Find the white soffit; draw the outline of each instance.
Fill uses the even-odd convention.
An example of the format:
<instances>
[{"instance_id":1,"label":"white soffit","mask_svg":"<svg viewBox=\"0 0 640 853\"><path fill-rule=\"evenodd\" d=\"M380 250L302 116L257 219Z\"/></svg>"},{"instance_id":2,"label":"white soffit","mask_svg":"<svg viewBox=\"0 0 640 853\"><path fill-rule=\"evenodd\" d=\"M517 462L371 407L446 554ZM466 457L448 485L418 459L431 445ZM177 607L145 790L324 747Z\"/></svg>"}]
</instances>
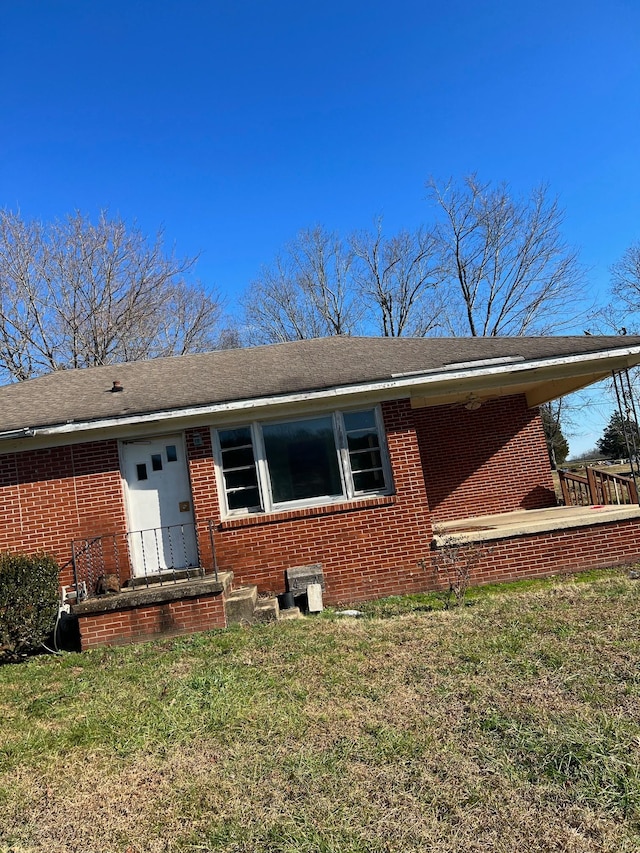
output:
<instances>
[{"instance_id":1,"label":"white soffit","mask_svg":"<svg viewBox=\"0 0 640 853\"><path fill-rule=\"evenodd\" d=\"M432 383L415 391L412 395L412 406L417 408L462 402L472 391L481 398L483 393L487 396L499 397L517 394L526 394L528 406L533 407L581 389L611 376L611 372L640 364L640 347L631 347L625 349L525 362L502 366L498 369L476 370L464 369L451 374L441 375L441 381Z\"/></svg>"}]
</instances>

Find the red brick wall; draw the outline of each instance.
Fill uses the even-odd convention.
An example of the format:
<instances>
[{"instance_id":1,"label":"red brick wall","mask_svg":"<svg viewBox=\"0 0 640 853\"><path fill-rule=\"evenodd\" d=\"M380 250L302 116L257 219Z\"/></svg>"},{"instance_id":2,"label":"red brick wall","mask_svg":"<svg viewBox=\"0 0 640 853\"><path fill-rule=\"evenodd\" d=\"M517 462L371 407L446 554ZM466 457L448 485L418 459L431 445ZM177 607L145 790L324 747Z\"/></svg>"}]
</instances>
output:
<instances>
[{"instance_id":1,"label":"red brick wall","mask_svg":"<svg viewBox=\"0 0 640 853\"><path fill-rule=\"evenodd\" d=\"M470 547L482 556L471 572L472 585L546 576L635 563L640 560L640 523L638 519L629 519L603 524L538 533L490 541ZM432 559L437 560L437 551Z\"/></svg>"},{"instance_id":2,"label":"red brick wall","mask_svg":"<svg viewBox=\"0 0 640 853\"><path fill-rule=\"evenodd\" d=\"M211 570L214 566L214 559L210 543L210 536L207 527L210 520L219 521L220 511L215 483L215 473L210 428L205 427L190 429L185 432L185 439L193 501L195 521L197 526L201 561L207 570Z\"/></svg>"},{"instance_id":3,"label":"red brick wall","mask_svg":"<svg viewBox=\"0 0 640 853\"><path fill-rule=\"evenodd\" d=\"M79 616L82 650L104 645L120 645L161 636L168 636L227 627L224 609L224 599L221 593L197 598L151 605L131 609Z\"/></svg>"},{"instance_id":4,"label":"red brick wall","mask_svg":"<svg viewBox=\"0 0 640 853\"><path fill-rule=\"evenodd\" d=\"M124 530L125 520L118 456L117 442L112 440L0 455L0 550L24 551L28 553L43 550L54 554L62 566L70 560L72 539ZM72 579L71 567L67 566L63 572L62 583L70 583Z\"/></svg>"},{"instance_id":5,"label":"red brick wall","mask_svg":"<svg viewBox=\"0 0 640 853\"><path fill-rule=\"evenodd\" d=\"M556 500L541 419L537 409L528 409L524 396L514 396L483 404L478 411L468 411L463 407L442 406L416 409L414 413L423 460L423 469L429 504L434 522L522 509L531 509L555 506Z\"/></svg>"},{"instance_id":6,"label":"red brick wall","mask_svg":"<svg viewBox=\"0 0 640 853\"><path fill-rule=\"evenodd\" d=\"M286 568L319 562L324 567L327 603L355 601L433 588L435 582L430 547L432 536L429 503L435 520L553 504L552 485L539 415L527 408L523 397L484 404L478 412L443 407L412 410L408 401L393 401L382 405L396 494L333 506L254 516L221 522L209 428L189 429L186 434L195 516L201 528L209 518L216 523L215 542L219 569L234 571L236 586L257 583L262 592L284 591ZM52 551L64 564L69 558L72 538L124 531L126 524L116 440L0 455L0 549ZM638 523L631 521L494 542L475 572L474 583L615 564L640 559ZM221 626L224 616L221 599L200 599L83 618L84 646ZM212 565L207 536L200 539L204 565ZM71 581L71 569L66 568L62 583Z\"/></svg>"},{"instance_id":7,"label":"red brick wall","mask_svg":"<svg viewBox=\"0 0 640 853\"><path fill-rule=\"evenodd\" d=\"M285 570L293 566L322 563L326 586L325 598L327 602L352 601L424 589L429 572L429 546L432 536L418 446L409 401L395 401L382 405L396 492L394 496L331 506L229 520L221 523L209 439L194 454L189 440L191 477L195 510L198 520L208 513L217 521L216 548L219 569L234 572L234 585L257 584L262 592L282 592L285 588Z\"/></svg>"}]
</instances>

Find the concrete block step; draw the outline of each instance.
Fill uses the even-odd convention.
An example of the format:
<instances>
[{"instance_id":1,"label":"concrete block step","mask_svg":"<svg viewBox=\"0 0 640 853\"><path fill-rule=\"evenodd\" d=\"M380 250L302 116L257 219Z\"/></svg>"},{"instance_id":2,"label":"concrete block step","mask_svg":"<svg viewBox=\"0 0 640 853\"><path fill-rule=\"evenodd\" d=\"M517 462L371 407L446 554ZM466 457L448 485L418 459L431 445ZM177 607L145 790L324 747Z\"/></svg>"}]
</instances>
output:
<instances>
[{"instance_id":1,"label":"concrete block step","mask_svg":"<svg viewBox=\"0 0 640 853\"><path fill-rule=\"evenodd\" d=\"M284 620L297 619L302 617L301 610L297 607L281 610L277 598L267 598L259 599L256 585L235 589L225 597L225 610L228 625L240 624L245 625L256 623L269 623Z\"/></svg>"},{"instance_id":2,"label":"concrete block step","mask_svg":"<svg viewBox=\"0 0 640 853\"><path fill-rule=\"evenodd\" d=\"M284 609L286 610L280 610L279 615L279 621L287 620L298 619L302 618L302 614L299 607L295 606L295 607Z\"/></svg>"},{"instance_id":3,"label":"concrete block step","mask_svg":"<svg viewBox=\"0 0 640 853\"><path fill-rule=\"evenodd\" d=\"M254 613L256 606L258 595L257 586L239 587L225 597L225 609L227 625L242 624L251 624L254 620Z\"/></svg>"},{"instance_id":4,"label":"concrete block step","mask_svg":"<svg viewBox=\"0 0 640 853\"><path fill-rule=\"evenodd\" d=\"M279 620L281 614L277 598L271 598L269 599L263 599L259 600L254 610L254 622L264 623L275 622Z\"/></svg>"}]
</instances>

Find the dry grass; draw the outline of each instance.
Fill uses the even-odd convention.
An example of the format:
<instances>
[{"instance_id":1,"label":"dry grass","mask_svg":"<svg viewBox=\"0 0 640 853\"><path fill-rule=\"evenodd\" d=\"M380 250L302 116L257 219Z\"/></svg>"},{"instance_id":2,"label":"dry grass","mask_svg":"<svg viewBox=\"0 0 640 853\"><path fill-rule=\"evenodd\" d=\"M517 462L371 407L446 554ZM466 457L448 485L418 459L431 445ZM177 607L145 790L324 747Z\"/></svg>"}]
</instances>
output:
<instances>
[{"instance_id":1,"label":"dry grass","mask_svg":"<svg viewBox=\"0 0 640 853\"><path fill-rule=\"evenodd\" d=\"M601 460L595 462L589 463L591 467L601 468L607 472L613 474L618 474L624 476L631 476L630 462L620 464L611 462L606 460ZM580 462L566 462L562 467L570 470L574 473L584 476L586 469L584 464Z\"/></svg>"},{"instance_id":2,"label":"dry grass","mask_svg":"<svg viewBox=\"0 0 640 853\"><path fill-rule=\"evenodd\" d=\"M640 586L619 573L584 582L569 580L478 598L472 606L448 612L411 611L411 602L398 600L387 607L405 614L348 621L326 618L210 634L136 647L41 659L0 669L0 851L128 851L214 851L363 853L389 851L566 851L570 853L638 851L640 844L640 643L638 624Z\"/></svg>"}]
</instances>

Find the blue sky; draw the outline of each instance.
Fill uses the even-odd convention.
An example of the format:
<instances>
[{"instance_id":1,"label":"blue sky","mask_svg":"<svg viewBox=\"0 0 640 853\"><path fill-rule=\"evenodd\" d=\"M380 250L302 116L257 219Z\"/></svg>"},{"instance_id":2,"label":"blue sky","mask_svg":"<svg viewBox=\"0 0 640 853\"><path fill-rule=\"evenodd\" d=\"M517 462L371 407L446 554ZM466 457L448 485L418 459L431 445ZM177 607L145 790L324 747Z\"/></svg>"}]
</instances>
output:
<instances>
[{"instance_id":1,"label":"blue sky","mask_svg":"<svg viewBox=\"0 0 640 853\"><path fill-rule=\"evenodd\" d=\"M544 0L536 3L409 0L353 2L138 0L4 0L0 6L0 206L20 209L25 217L55 218L77 209L93 215L105 207L153 234L160 225L180 256L200 253L198 276L227 296L230 306L260 270L298 230L318 223L343 231L366 227L380 214L389 230L416 226L429 218L423 187L428 176L460 177L475 170L483 180L508 181L517 194L546 181L565 209L565 238L580 249L594 297L605 293L609 267L640 234L640 4L635 0ZM574 452L596 440L598 427L571 442Z\"/></svg>"}]
</instances>

